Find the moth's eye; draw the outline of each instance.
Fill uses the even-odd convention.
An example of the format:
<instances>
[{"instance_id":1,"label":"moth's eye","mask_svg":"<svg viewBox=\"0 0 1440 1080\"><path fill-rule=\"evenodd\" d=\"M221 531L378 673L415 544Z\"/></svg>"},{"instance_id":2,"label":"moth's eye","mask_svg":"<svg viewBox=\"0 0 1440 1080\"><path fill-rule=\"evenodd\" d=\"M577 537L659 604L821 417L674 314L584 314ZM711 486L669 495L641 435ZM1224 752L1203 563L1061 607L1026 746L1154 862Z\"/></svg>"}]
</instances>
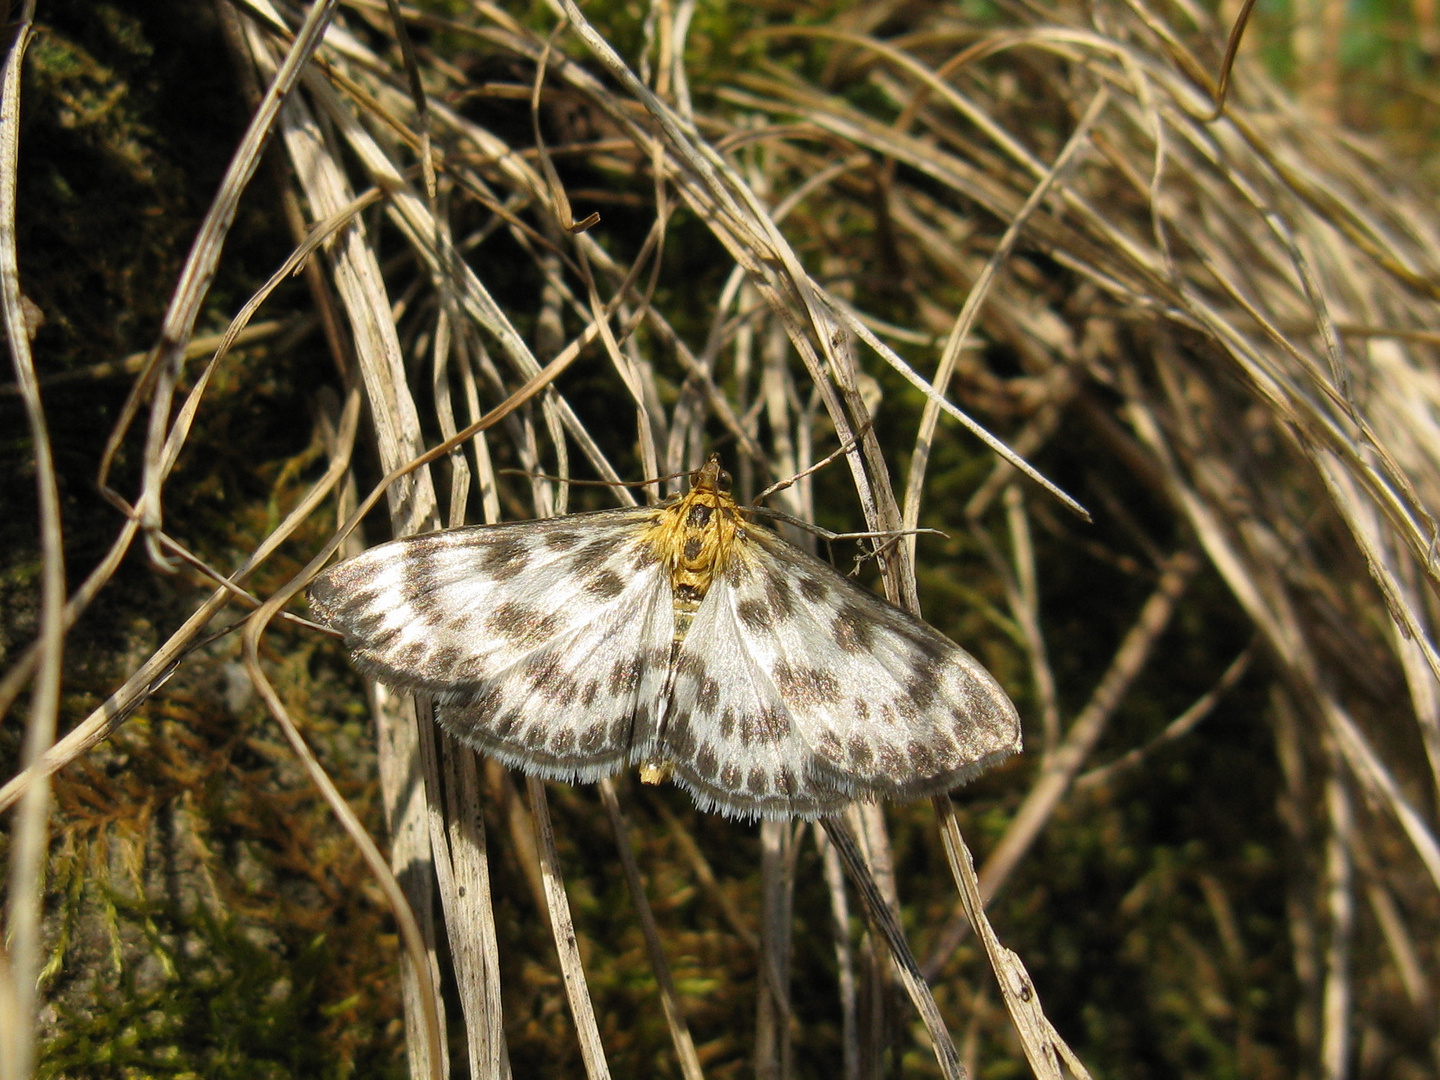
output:
<instances>
[{"instance_id":1,"label":"moth's eye","mask_svg":"<svg viewBox=\"0 0 1440 1080\"><path fill-rule=\"evenodd\" d=\"M717 479L717 486L720 491L725 492L730 492L732 485L732 475L723 469L719 471Z\"/></svg>"}]
</instances>

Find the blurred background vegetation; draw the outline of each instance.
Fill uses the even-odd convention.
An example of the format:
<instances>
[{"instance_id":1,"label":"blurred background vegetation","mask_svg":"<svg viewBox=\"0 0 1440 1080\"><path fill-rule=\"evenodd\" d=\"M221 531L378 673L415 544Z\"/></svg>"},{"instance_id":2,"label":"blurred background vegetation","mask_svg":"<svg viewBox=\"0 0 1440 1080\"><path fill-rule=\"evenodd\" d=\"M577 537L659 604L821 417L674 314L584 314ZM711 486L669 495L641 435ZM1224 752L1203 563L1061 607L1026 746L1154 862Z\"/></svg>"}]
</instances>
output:
<instances>
[{"instance_id":1,"label":"blurred background vegetation","mask_svg":"<svg viewBox=\"0 0 1440 1080\"><path fill-rule=\"evenodd\" d=\"M394 929L364 868L247 688L233 638L209 644L112 739L58 776L46 915L53 961L45 973L43 1077L386 1077L406 1074ZM1097 1077L1312 1077L1283 876L1294 851L1273 792L1282 787L1273 736L1257 718L1273 709L1265 660L1257 660L1196 736L1117 787L1091 787L1067 802L993 911L1005 942L1025 959L1053 1021ZM34 341L60 469L71 583L100 557L119 523L93 486L97 458L157 327L188 245L249 114L212 7L180 0L43 0L26 78L19 221L22 288L45 318ZM225 367L171 488L193 550L221 566L253 548L298 497L325 452L313 433L318 388L336 384L299 279L282 287L262 315L271 331ZM1367 135L1378 158L1433 185L1440 177L1440 20L1434 0L1261 1L1243 47L1321 121ZM683 795L651 792L631 823L708 1077L749 1076L757 970L744 938L757 902L755 829L695 813ZM588 793L553 787L562 853L613 1073L620 1076L678 1076L607 834ZM92 711L210 588L193 574L157 572L138 547L68 640L61 728ZM1067 552L1116 538L1062 522L1037 536L1049 635L1064 714L1073 716L1147 590L1123 569L1078 568ZM580 1065L548 939L522 861L492 861L514 1074L578 1076ZM383 833L369 722L357 681L335 648L289 628L276 630L268 660L285 672L308 737L376 836ZM1107 757L1145 740L1211 686L1252 632L1215 571L1203 570L1165 640L1166 665L1146 673L1106 738ZM35 634L38 557L32 455L16 397L0 389L0 667L16 659ZM690 37L692 79L705 89L758 55L736 44L748 29L789 23L861 25L881 38L922 22L946 5L908 2L792 3L702 4ZM812 847L797 878L796 1076L835 1076L838 1039L826 897ZM290 251L276 168L262 171L244 199L198 333L214 333ZM905 921L923 958L955 904L925 806L891 814L897 863L907 871ZM1353 1076L1436 1076L1434 1036L1396 1004L1394 1025L1356 1054ZM958 1041L1003 1019L967 941L935 984ZM667 302L710 294L729 268L702 227L679 220ZM1018 762L968 788L957 804L967 836L981 853L1003 832ZM960 612L975 596L997 604L995 586L924 568L921 595L940 626L964 641L984 619ZM934 499L962 501L990 469L986 454L952 442L932 463ZM1038 463L1066 488L1087 490L1087 432L1076 425ZM508 777L488 774L487 827L522 845L524 810ZM628 59L635 56L643 4L598 3L586 13ZM252 582L263 597L294 573L328 535L317 520ZM1166 551L1176 546L1176 524L1135 485L1111 493ZM1026 1075L1024 1061L1000 1038L973 1059L985 1078ZM1008 5L967 0L949 6L954 18L1000 27L1014 16ZM902 1034L889 1075L933 1075L934 1060ZM18 758L24 697L0 729L0 772L9 777ZM1019 655L997 645L981 656L1012 689L1026 682ZM648 209L616 198L601 209L616 236L634 210L640 236ZM984 556L963 536L942 554L983 574ZM839 479L834 484L828 527L853 525ZM121 452L115 487L134 490L139 460ZM919 400L896 378L883 392L912 410ZM471 55L475 81L507 75ZM596 375L597 415L617 392ZM523 131L529 106L518 102L507 122ZM522 295L533 279L489 284ZM1434 906L1420 883L1404 902ZM542 8L516 14L550 25Z\"/></svg>"}]
</instances>

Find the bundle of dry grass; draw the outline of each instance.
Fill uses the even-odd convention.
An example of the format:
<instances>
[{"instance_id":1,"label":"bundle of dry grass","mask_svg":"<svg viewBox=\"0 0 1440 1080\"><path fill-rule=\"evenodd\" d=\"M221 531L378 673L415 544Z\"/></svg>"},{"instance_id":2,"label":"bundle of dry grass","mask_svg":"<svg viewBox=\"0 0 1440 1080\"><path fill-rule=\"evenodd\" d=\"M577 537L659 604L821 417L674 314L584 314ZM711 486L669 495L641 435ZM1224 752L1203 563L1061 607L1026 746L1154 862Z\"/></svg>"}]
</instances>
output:
<instances>
[{"instance_id":1,"label":"bundle of dry grass","mask_svg":"<svg viewBox=\"0 0 1440 1080\"><path fill-rule=\"evenodd\" d=\"M409 1075L502 1076L583 1061L586 1074L656 1073L880 1076L889 1060L927 1073L1009 1075L1022 1053L1037 1076L1086 1075L1039 1002L1084 1058L1130 1076L1147 1067L1256 1075L1437 1075L1436 943L1440 941L1440 659L1435 642L1440 446L1440 220L1368 147L1299 113L1253 68L1242 66L1222 116L1210 118L1221 33L1196 7L1163 14L1134 0L1074 10L1018 6L979 24L955 6L870 5L805 25L683 1L599 28L566 0L532 23L483 2L437 12L361 2L292 8L257 0L220 8L230 49L252 83L253 119L196 239L162 326L97 466L125 527L66 604L57 506L44 502L40 635L0 683L0 707L29 695L22 769L0 792L13 821L2 1077L29 1075L37 972L64 984L70 929L41 936L48 778L157 705L189 665L240 663L301 764L354 839L400 930ZM355 747L307 746L347 683L292 601L336 550L359 550L358 522L383 497L392 534L614 505L628 490L577 488L553 477L631 480L681 473L725 446L743 494L801 472L839 446L852 452L785 491L779 508L807 520L904 536L862 567L893 601L928 616L997 671L1026 717L1027 754L951 802L890 812L863 806L821 828L769 822L754 830L697 815L682 798L606 781L594 793L514 779L437 735L425 705L372 686L387 856L329 774L354 769ZM313 445L284 465L268 521L245 520L246 549L186 539L204 467L175 471L250 354L289 371L316 364L322 341L349 396L319 395ZM64 638L135 546L213 582L177 631L53 746ZM267 141L284 164L279 196L297 247L215 343L191 344L223 246ZM44 410L12 274L5 309L44 490L53 490ZM22 36L9 55L2 163L13 177ZM62 781L56 865L73 858L74 801ZM215 876L233 855L197 841L196 874ZM139 462L131 491L109 476L125 454ZM990 902L1004 909L1006 949L983 916ZM987 852L976 879L960 831ZM278 289L303 270L309 302ZM216 923L248 917L215 900Z\"/></svg>"}]
</instances>

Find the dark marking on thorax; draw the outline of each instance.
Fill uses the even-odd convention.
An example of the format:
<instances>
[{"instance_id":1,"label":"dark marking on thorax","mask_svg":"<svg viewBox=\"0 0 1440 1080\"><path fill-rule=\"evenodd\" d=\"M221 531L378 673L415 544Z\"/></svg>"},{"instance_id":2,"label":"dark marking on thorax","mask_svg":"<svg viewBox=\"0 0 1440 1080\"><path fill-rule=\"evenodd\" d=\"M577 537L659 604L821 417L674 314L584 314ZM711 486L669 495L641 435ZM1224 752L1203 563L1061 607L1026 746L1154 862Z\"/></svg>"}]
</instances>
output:
<instances>
[{"instance_id":1,"label":"dark marking on thorax","mask_svg":"<svg viewBox=\"0 0 1440 1080\"><path fill-rule=\"evenodd\" d=\"M669 571L673 593L676 645L683 641L695 614L717 575L722 574L734 559L740 557L737 541L745 540L745 525L736 502L729 493L729 478L719 466L718 458L712 456L705 466L692 475L692 486L690 491L663 508L648 537L651 548Z\"/></svg>"}]
</instances>

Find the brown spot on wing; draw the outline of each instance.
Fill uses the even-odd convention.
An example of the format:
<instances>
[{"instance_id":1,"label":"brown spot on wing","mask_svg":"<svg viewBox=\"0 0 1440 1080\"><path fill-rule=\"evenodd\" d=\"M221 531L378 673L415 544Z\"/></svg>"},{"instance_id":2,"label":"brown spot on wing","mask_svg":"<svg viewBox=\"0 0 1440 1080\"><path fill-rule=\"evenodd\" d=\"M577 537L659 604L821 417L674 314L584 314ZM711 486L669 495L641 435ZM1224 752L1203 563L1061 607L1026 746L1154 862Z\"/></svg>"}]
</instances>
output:
<instances>
[{"instance_id":1,"label":"brown spot on wing","mask_svg":"<svg viewBox=\"0 0 1440 1080\"><path fill-rule=\"evenodd\" d=\"M386 650L402 635L403 627L395 626L377 632L367 640L358 643L365 648L378 655Z\"/></svg>"},{"instance_id":2,"label":"brown spot on wing","mask_svg":"<svg viewBox=\"0 0 1440 1080\"><path fill-rule=\"evenodd\" d=\"M400 592L403 605L409 608L415 618L427 622L439 623L447 614L435 588L435 575L427 569L428 561L421 554L407 553L400 566Z\"/></svg>"},{"instance_id":3,"label":"brown spot on wing","mask_svg":"<svg viewBox=\"0 0 1440 1080\"><path fill-rule=\"evenodd\" d=\"M522 713L517 709L511 709L500 717L494 725L494 730L497 736L505 738L511 735L520 723L522 719Z\"/></svg>"},{"instance_id":4,"label":"brown spot on wing","mask_svg":"<svg viewBox=\"0 0 1440 1080\"><path fill-rule=\"evenodd\" d=\"M427 664L432 673L443 675L452 675L460 665L461 660L464 654L457 646L447 645L437 649L430 658Z\"/></svg>"},{"instance_id":5,"label":"brown spot on wing","mask_svg":"<svg viewBox=\"0 0 1440 1080\"><path fill-rule=\"evenodd\" d=\"M428 645L422 641L412 641L391 652L385 662L398 671L412 671L419 667L428 652Z\"/></svg>"},{"instance_id":6,"label":"brown spot on wing","mask_svg":"<svg viewBox=\"0 0 1440 1080\"><path fill-rule=\"evenodd\" d=\"M372 589L347 596L344 605L347 611L378 611L383 617L384 611L382 602L385 598L384 590ZM333 597L328 597L323 601L313 595L314 591L312 587L312 602L323 604L328 608Z\"/></svg>"},{"instance_id":7,"label":"brown spot on wing","mask_svg":"<svg viewBox=\"0 0 1440 1080\"><path fill-rule=\"evenodd\" d=\"M669 722L666 734L666 741L675 754L687 758L695 751L696 740L689 716L678 715Z\"/></svg>"},{"instance_id":8,"label":"brown spot on wing","mask_svg":"<svg viewBox=\"0 0 1440 1080\"><path fill-rule=\"evenodd\" d=\"M682 650L677 657L674 665L677 676L684 676L700 680L705 677L706 671L703 659L694 650Z\"/></svg>"},{"instance_id":9,"label":"brown spot on wing","mask_svg":"<svg viewBox=\"0 0 1440 1080\"><path fill-rule=\"evenodd\" d=\"M889 742L881 742L878 748L879 763L883 772L893 777L899 777L907 771L907 763L899 749Z\"/></svg>"},{"instance_id":10,"label":"brown spot on wing","mask_svg":"<svg viewBox=\"0 0 1440 1080\"><path fill-rule=\"evenodd\" d=\"M387 619L388 614L387 610L371 610L358 618L352 619L345 631L348 639L363 642L373 642L379 635Z\"/></svg>"},{"instance_id":11,"label":"brown spot on wing","mask_svg":"<svg viewBox=\"0 0 1440 1080\"><path fill-rule=\"evenodd\" d=\"M774 618L778 621L784 621L792 617L796 609L796 604L793 591L787 581L780 577L769 577L765 584L766 597Z\"/></svg>"},{"instance_id":12,"label":"brown spot on wing","mask_svg":"<svg viewBox=\"0 0 1440 1080\"><path fill-rule=\"evenodd\" d=\"M463 637L475 633L478 621L474 614L467 612L463 612L454 615L445 622L444 626L446 632L454 636Z\"/></svg>"},{"instance_id":13,"label":"brown spot on wing","mask_svg":"<svg viewBox=\"0 0 1440 1080\"><path fill-rule=\"evenodd\" d=\"M864 611L854 604L845 604L837 611L831 627L835 640L841 650L850 653L868 652L873 646L875 637L874 624L867 616Z\"/></svg>"},{"instance_id":14,"label":"brown spot on wing","mask_svg":"<svg viewBox=\"0 0 1440 1080\"><path fill-rule=\"evenodd\" d=\"M480 566L485 573L498 580L508 580L517 576L525 570L530 558L530 546L526 540L518 536L512 535L480 547Z\"/></svg>"},{"instance_id":15,"label":"brown spot on wing","mask_svg":"<svg viewBox=\"0 0 1440 1080\"><path fill-rule=\"evenodd\" d=\"M486 621L486 627L518 648L532 648L545 642L559 630L560 618L556 613L546 614L515 601L508 601L496 608Z\"/></svg>"},{"instance_id":16,"label":"brown spot on wing","mask_svg":"<svg viewBox=\"0 0 1440 1080\"><path fill-rule=\"evenodd\" d=\"M581 753L594 754L606 745L607 727L605 721L596 721L588 726L580 736L578 743Z\"/></svg>"},{"instance_id":17,"label":"brown spot on wing","mask_svg":"<svg viewBox=\"0 0 1440 1080\"><path fill-rule=\"evenodd\" d=\"M638 657L622 657L616 660L611 670L608 682L608 689L612 697L619 697L633 695L639 686L643 672L642 660Z\"/></svg>"},{"instance_id":18,"label":"brown spot on wing","mask_svg":"<svg viewBox=\"0 0 1440 1080\"><path fill-rule=\"evenodd\" d=\"M736 607L737 616L751 631L762 632L771 629L774 621L771 609L764 601L752 598L740 602Z\"/></svg>"},{"instance_id":19,"label":"brown spot on wing","mask_svg":"<svg viewBox=\"0 0 1440 1080\"><path fill-rule=\"evenodd\" d=\"M549 656L533 658L527 662L525 672L534 693L547 702L561 708L567 708L574 700L579 690L577 680L564 670L564 664L561 656L553 653Z\"/></svg>"},{"instance_id":20,"label":"brown spot on wing","mask_svg":"<svg viewBox=\"0 0 1440 1080\"><path fill-rule=\"evenodd\" d=\"M623 592L625 585L624 580L612 570L606 569L594 575L584 586L584 591L587 595L603 601L612 599Z\"/></svg>"},{"instance_id":21,"label":"brown spot on wing","mask_svg":"<svg viewBox=\"0 0 1440 1080\"><path fill-rule=\"evenodd\" d=\"M720 686L718 680L706 675L701 681L697 694L695 708L697 712L707 716L712 715L718 706L720 695Z\"/></svg>"},{"instance_id":22,"label":"brown spot on wing","mask_svg":"<svg viewBox=\"0 0 1440 1080\"><path fill-rule=\"evenodd\" d=\"M482 720L488 720L499 713L505 702L505 694L499 685L491 685L482 690L476 697L465 702L464 707L467 712Z\"/></svg>"},{"instance_id":23,"label":"brown spot on wing","mask_svg":"<svg viewBox=\"0 0 1440 1080\"><path fill-rule=\"evenodd\" d=\"M799 708L808 709L823 705L833 705L840 700L840 690L838 680L830 673L817 668L797 667L784 660L779 660L775 665L772 672L776 685L787 704Z\"/></svg>"},{"instance_id":24,"label":"brown spot on wing","mask_svg":"<svg viewBox=\"0 0 1440 1080\"><path fill-rule=\"evenodd\" d=\"M697 774L707 780L713 779L717 771L718 763L714 749L708 743L703 745L695 756L694 763Z\"/></svg>"},{"instance_id":25,"label":"brown spot on wing","mask_svg":"<svg viewBox=\"0 0 1440 1080\"><path fill-rule=\"evenodd\" d=\"M762 710L756 721L755 731L758 738L765 741L777 742L791 731L791 723L788 714L783 710L774 706L769 706Z\"/></svg>"},{"instance_id":26,"label":"brown spot on wing","mask_svg":"<svg viewBox=\"0 0 1440 1080\"><path fill-rule=\"evenodd\" d=\"M859 768L868 768L872 761L873 755L870 742L861 735L857 733L851 735L849 741L849 752L851 761Z\"/></svg>"},{"instance_id":27,"label":"brown spot on wing","mask_svg":"<svg viewBox=\"0 0 1440 1080\"><path fill-rule=\"evenodd\" d=\"M949 770L958 766L963 759L963 753L955 742L945 736L944 732L936 731L931 735L930 746L942 770Z\"/></svg>"},{"instance_id":28,"label":"brown spot on wing","mask_svg":"<svg viewBox=\"0 0 1440 1080\"><path fill-rule=\"evenodd\" d=\"M829 596L831 586L820 578L808 576L801 576L798 580L798 587L803 598L809 603L817 604L822 602Z\"/></svg>"},{"instance_id":29,"label":"brown spot on wing","mask_svg":"<svg viewBox=\"0 0 1440 1080\"><path fill-rule=\"evenodd\" d=\"M611 722L609 740L611 746L620 747L628 744L632 723L631 718L627 716L620 716Z\"/></svg>"},{"instance_id":30,"label":"brown spot on wing","mask_svg":"<svg viewBox=\"0 0 1440 1080\"><path fill-rule=\"evenodd\" d=\"M626 540L625 536L618 534L605 534L593 538L575 551L572 560L572 566L575 572L582 575L605 563Z\"/></svg>"},{"instance_id":31,"label":"brown spot on wing","mask_svg":"<svg viewBox=\"0 0 1440 1080\"><path fill-rule=\"evenodd\" d=\"M932 749L926 744L919 740L911 740L907 747L910 764L914 771L924 776L933 775L937 770L937 763Z\"/></svg>"},{"instance_id":32,"label":"brown spot on wing","mask_svg":"<svg viewBox=\"0 0 1440 1080\"><path fill-rule=\"evenodd\" d=\"M893 700L894 709L906 720L912 723L920 720L923 714L921 709L915 700L905 692Z\"/></svg>"},{"instance_id":33,"label":"brown spot on wing","mask_svg":"<svg viewBox=\"0 0 1440 1080\"><path fill-rule=\"evenodd\" d=\"M570 529L556 528L544 531L544 542L546 546L556 551L564 551L574 547L583 537L583 533Z\"/></svg>"},{"instance_id":34,"label":"brown spot on wing","mask_svg":"<svg viewBox=\"0 0 1440 1080\"><path fill-rule=\"evenodd\" d=\"M579 695L579 700L581 708L588 709L592 706L598 695L600 690L600 680L591 678L584 686Z\"/></svg>"},{"instance_id":35,"label":"brown spot on wing","mask_svg":"<svg viewBox=\"0 0 1440 1080\"><path fill-rule=\"evenodd\" d=\"M654 720L655 715L650 702L641 700L636 706L632 720L630 738L632 742L644 742L648 740L654 735L656 727Z\"/></svg>"},{"instance_id":36,"label":"brown spot on wing","mask_svg":"<svg viewBox=\"0 0 1440 1080\"><path fill-rule=\"evenodd\" d=\"M920 710L928 710L938 701L940 696L936 674L932 671L927 671L923 676L918 673L906 684L905 691L910 701Z\"/></svg>"}]
</instances>

